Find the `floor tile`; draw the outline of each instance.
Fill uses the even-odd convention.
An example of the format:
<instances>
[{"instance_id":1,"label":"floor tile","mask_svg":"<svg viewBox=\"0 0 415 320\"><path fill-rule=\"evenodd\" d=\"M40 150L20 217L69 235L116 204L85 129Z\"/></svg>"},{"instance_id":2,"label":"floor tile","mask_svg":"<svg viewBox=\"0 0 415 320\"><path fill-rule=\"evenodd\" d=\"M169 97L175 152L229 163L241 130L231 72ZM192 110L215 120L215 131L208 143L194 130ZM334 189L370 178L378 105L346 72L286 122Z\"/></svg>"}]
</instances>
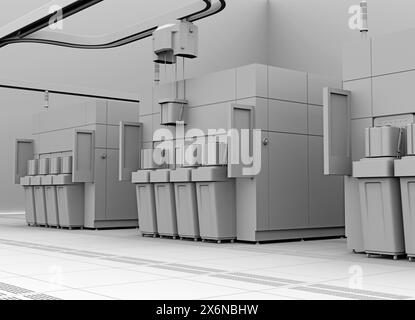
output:
<instances>
[{"instance_id":1,"label":"floor tile","mask_svg":"<svg viewBox=\"0 0 415 320\"><path fill-rule=\"evenodd\" d=\"M147 274L119 269L102 269L100 270L96 270L59 274L52 277L48 275L32 276L32 278L47 282L57 283L57 284L73 288L83 288L121 284L157 280L162 278L159 276Z\"/></svg>"},{"instance_id":2,"label":"floor tile","mask_svg":"<svg viewBox=\"0 0 415 320\"><path fill-rule=\"evenodd\" d=\"M66 290L62 291L48 292L48 294L57 298L64 300L114 300L109 297L101 296L103 295L98 295L83 291L77 290Z\"/></svg>"},{"instance_id":3,"label":"floor tile","mask_svg":"<svg viewBox=\"0 0 415 320\"><path fill-rule=\"evenodd\" d=\"M317 281L332 280L351 277L357 270L365 275L371 275L380 273L398 271L403 269L397 266L391 266L379 264L361 263L338 261L326 261L328 262L310 264L296 265L285 267L279 267L274 270L283 273L313 278Z\"/></svg>"},{"instance_id":4,"label":"floor tile","mask_svg":"<svg viewBox=\"0 0 415 320\"><path fill-rule=\"evenodd\" d=\"M102 267L91 264L73 261L63 260L56 259L48 262L24 263L17 264L15 263L8 265L0 265L0 271L12 273L16 275L30 276L37 275L52 275L58 273L62 273L78 271L89 270L98 270L106 267Z\"/></svg>"},{"instance_id":5,"label":"floor tile","mask_svg":"<svg viewBox=\"0 0 415 320\"><path fill-rule=\"evenodd\" d=\"M207 284L181 279L182 280L174 279L172 280L164 280L141 283L136 283L113 286L100 287L96 288L89 288L88 292L109 296L120 299L132 300L141 299L162 299L160 300L168 299L183 300L202 299L215 296L235 294L243 292L242 290Z\"/></svg>"},{"instance_id":6,"label":"floor tile","mask_svg":"<svg viewBox=\"0 0 415 320\"><path fill-rule=\"evenodd\" d=\"M235 288L248 291L259 291L268 289L273 288L272 283L267 286L266 281L251 279L245 279L241 277L229 277L228 275L218 275L217 277L213 276L202 276L192 279L194 281L221 286L229 287L231 288ZM221 277L225 276L225 278Z\"/></svg>"},{"instance_id":7,"label":"floor tile","mask_svg":"<svg viewBox=\"0 0 415 320\"><path fill-rule=\"evenodd\" d=\"M238 294L221 296L208 298L207 300L240 300L244 301L259 300L290 300L290 298L288 297L280 296L268 293L256 292L248 292L246 293L242 293ZM251 303L254 304L256 303Z\"/></svg>"},{"instance_id":8,"label":"floor tile","mask_svg":"<svg viewBox=\"0 0 415 320\"><path fill-rule=\"evenodd\" d=\"M400 288L395 286L391 286L384 282L380 284L373 283L366 278L358 279L360 278L355 279L346 279L330 281L320 283L320 285L327 286L333 290L343 291L358 292L362 291L366 294L370 296L379 297L383 297L386 299L399 299L397 300L406 299L415 299L415 291L414 287L404 288ZM388 274L389 276L393 276L393 274Z\"/></svg>"},{"instance_id":9,"label":"floor tile","mask_svg":"<svg viewBox=\"0 0 415 320\"><path fill-rule=\"evenodd\" d=\"M415 297L415 270L408 270L397 272L391 273L387 273L375 275L369 275L366 277L364 277L364 283L366 284L388 286L386 287L405 289L409 290Z\"/></svg>"},{"instance_id":10,"label":"floor tile","mask_svg":"<svg viewBox=\"0 0 415 320\"><path fill-rule=\"evenodd\" d=\"M265 292L269 294L274 294L278 296L283 296L289 298L293 300L349 300L349 299L342 297L335 296L330 294L326 294L304 291L300 290L296 290L288 288L281 288L277 289L273 289Z\"/></svg>"}]
</instances>

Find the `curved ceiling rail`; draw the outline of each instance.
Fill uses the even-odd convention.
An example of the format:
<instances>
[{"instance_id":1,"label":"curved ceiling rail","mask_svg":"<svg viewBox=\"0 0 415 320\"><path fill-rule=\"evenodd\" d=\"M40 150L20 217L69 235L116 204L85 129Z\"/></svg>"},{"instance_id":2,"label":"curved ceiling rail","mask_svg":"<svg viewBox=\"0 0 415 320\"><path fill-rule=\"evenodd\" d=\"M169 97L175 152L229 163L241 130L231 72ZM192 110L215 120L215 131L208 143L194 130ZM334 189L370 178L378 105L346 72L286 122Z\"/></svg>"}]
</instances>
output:
<instances>
[{"instance_id":1,"label":"curved ceiling rail","mask_svg":"<svg viewBox=\"0 0 415 320\"><path fill-rule=\"evenodd\" d=\"M168 13L164 15L137 25L128 28L120 32L107 35L92 37L79 36L47 31L38 31L28 34L23 37L8 37L0 39L0 47L16 43L37 43L84 49L104 49L118 47L152 36L153 32L160 26L173 20L186 20L192 22L206 18L216 14L225 9L226 5L226 0L202 0L204 7L200 9L201 3L194 4ZM95 0L96 3L103 0ZM86 2L95 2L93 0Z\"/></svg>"}]
</instances>

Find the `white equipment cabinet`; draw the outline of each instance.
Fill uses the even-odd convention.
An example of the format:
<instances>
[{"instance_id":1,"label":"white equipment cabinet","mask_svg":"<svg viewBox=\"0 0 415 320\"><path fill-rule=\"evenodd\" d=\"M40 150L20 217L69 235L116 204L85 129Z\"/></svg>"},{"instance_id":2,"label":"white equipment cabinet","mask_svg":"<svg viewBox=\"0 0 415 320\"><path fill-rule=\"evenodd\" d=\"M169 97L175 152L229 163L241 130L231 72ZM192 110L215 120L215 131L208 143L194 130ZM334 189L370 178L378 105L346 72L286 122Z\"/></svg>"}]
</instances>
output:
<instances>
[{"instance_id":1,"label":"white equipment cabinet","mask_svg":"<svg viewBox=\"0 0 415 320\"><path fill-rule=\"evenodd\" d=\"M51 207L52 226L56 223L55 215L54 192L55 186L57 191L58 212L63 207L64 213L59 212L59 225L67 227L82 227L96 229L126 227L137 227L137 204L135 200L135 188L131 183L119 181L119 168L120 158L119 131L120 123L133 120L138 117L138 103L112 100L84 98L78 98L81 102L63 107L52 106L48 109L35 114L33 118L33 135L32 140L18 140L16 147L16 179L27 176L27 171L19 164L25 161L35 159L39 160L39 173L43 175L44 186L41 185L40 176L34 176L35 194L36 219L37 225L48 225L46 208ZM56 175L56 171L43 173L40 165L42 161L51 161L57 157L62 158L60 175ZM32 152L30 154L28 144L23 141L31 141ZM49 190L47 198L44 193L45 187ZM76 212L76 218L72 219L71 212ZM137 150L141 149L139 138L137 144ZM76 210L71 209L72 205L77 205ZM49 184L52 176L53 185ZM128 161L124 163L128 167ZM77 200L77 204L71 202Z\"/></svg>"},{"instance_id":2,"label":"white equipment cabinet","mask_svg":"<svg viewBox=\"0 0 415 320\"><path fill-rule=\"evenodd\" d=\"M170 180L170 169L159 169L150 172L150 182L154 184L156 209L158 232L160 236L167 236L172 237L175 239L178 235L177 220L174 187Z\"/></svg>"},{"instance_id":3,"label":"white equipment cabinet","mask_svg":"<svg viewBox=\"0 0 415 320\"><path fill-rule=\"evenodd\" d=\"M161 84L153 88L153 103L141 108L139 120L143 128L142 140L144 149L152 149L163 140L177 148L176 126L165 126L163 107L158 102L171 100L175 88L179 88L179 92L186 92L185 100L187 104L183 105L183 115L184 131L196 140L211 137L228 146L228 159L216 164L203 161L201 169L192 170L198 172L219 170L221 174L218 181L206 180L197 174L191 180L197 184L197 202L201 237L216 239L233 239L254 242L321 237L344 236L344 199L343 174L331 177L324 176L323 165L323 87L341 88L341 81L329 77L264 65L253 64L180 81ZM228 143L228 133L230 129L249 130L250 143L248 163L255 151L256 164L228 161L234 156L233 152L244 145L236 143ZM222 208L231 210L226 218L234 224L225 227L226 232L206 225L203 212L214 212L209 219L224 218L216 211ZM224 193L228 196L220 202L205 202L207 193L219 198L223 196L215 190L227 184L235 186ZM154 134L160 127L172 133L161 140ZM147 168L139 166L137 161L133 171ZM179 227L182 212L178 210ZM216 206L208 210L209 203ZM210 230L204 234L205 227ZM209 143L204 140L200 144Z\"/></svg>"},{"instance_id":4,"label":"white equipment cabinet","mask_svg":"<svg viewBox=\"0 0 415 320\"><path fill-rule=\"evenodd\" d=\"M192 238L196 240L200 237L200 233L197 201L196 192L196 186L194 182L192 182L192 168L179 168L175 170L172 170L170 174L170 180L174 185L176 210L177 214L178 233L181 238Z\"/></svg>"},{"instance_id":5,"label":"white equipment cabinet","mask_svg":"<svg viewBox=\"0 0 415 320\"><path fill-rule=\"evenodd\" d=\"M414 204L415 194L415 150L414 146L415 130L415 126L412 124L406 127L407 131L407 155L401 159L395 160L395 176L400 178L401 197L404 229L405 245L405 249L410 261L414 260L415 254L415 208Z\"/></svg>"},{"instance_id":6,"label":"white equipment cabinet","mask_svg":"<svg viewBox=\"0 0 415 320\"><path fill-rule=\"evenodd\" d=\"M37 175L38 169L38 164L37 160L27 160L33 158L33 141L29 140L21 140L16 142L16 150L23 152L29 146L29 151L26 156L20 155L22 162L18 167L20 168L24 175L20 177L20 185L24 187L25 201L26 221L29 226L34 226L37 224L36 211L35 199L34 188L34 176ZM16 179L18 178L16 175Z\"/></svg>"},{"instance_id":7,"label":"white equipment cabinet","mask_svg":"<svg viewBox=\"0 0 415 320\"><path fill-rule=\"evenodd\" d=\"M48 219L46 198L45 179L49 173L49 158L44 158L39 160L38 161L38 175L34 179L35 188L34 186L35 200L35 204L37 215L37 224L41 226L48 226Z\"/></svg>"},{"instance_id":8,"label":"white equipment cabinet","mask_svg":"<svg viewBox=\"0 0 415 320\"><path fill-rule=\"evenodd\" d=\"M392 126L400 128L405 128L415 122L412 89L411 85L415 77L413 52L415 48L410 41L415 35L415 29L407 31L353 41L344 45L343 56L343 87L348 93L348 103L340 101L325 105L325 111L329 111L332 105L339 110L339 114L332 114L336 121L327 121L327 127L324 133L326 139L333 139L333 145L338 147L342 146L342 152L348 151L348 159L345 159L343 170L331 170L328 174L346 175L345 184L345 205L347 240L348 248L356 252L364 252L366 234L362 222L364 218L362 207L355 204L360 203L359 182L347 168L351 167L352 161L357 161L367 156L365 148L365 128L385 126ZM399 155L404 158L395 160L395 172L384 178L390 180L396 177L401 179L401 203L405 228L405 249L410 257L413 253L411 249L411 232L407 232L406 218L411 211L410 206L412 179L413 173L410 169L412 162L412 154L411 147L408 143L408 156L405 156L404 146ZM378 188L387 188L385 184L378 184ZM408 129L408 140L412 137ZM377 205L386 205L382 201ZM397 206L394 211L399 211Z\"/></svg>"},{"instance_id":9,"label":"white equipment cabinet","mask_svg":"<svg viewBox=\"0 0 415 320\"><path fill-rule=\"evenodd\" d=\"M32 181L32 177L27 176L29 177L22 177L21 180L21 185L22 185L24 189L25 199L25 205L26 219L27 223L29 226L33 226L37 224L36 217L35 199L34 196L34 188L31 181Z\"/></svg>"},{"instance_id":10,"label":"white equipment cabinet","mask_svg":"<svg viewBox=\"0 0 415 320\"><path fill-rule=\"evenodd\" d=\"M84 185L80 183L74 183L73 178L71 174L62 174L54 177L53 182L57 189L57 195L59 218L60 226L64 228L83 228L84 224Z\"/></svg>"},{"instance_id":11,"label":"white equipment cabinet","mask_svg":"<svg viewBox=\"0 0 415 320\"><path fill-rule=\"evenodd\" d=\"M386 157L384 158L367 158L353 164L353 176L359 180L360 201L362 216L362 225L364 245L364 249L367 254L374 254L391 255L395 258L405 253L405 248L402 217L400 188L399 179L394 177L394 158Z\"/></svg>"},{"instance_id":12,"label":"white equipment cabinet","mask_svg":"<svg viewBox=\"0 0 415 320\"><path fill-rule=\"evenodd\" d=\"M58 200L57 195L57 190L55 185L53 185L53 177L52 175L48 175L42 179L42 185L44 186L45 190L45 194L47 214L48 225L51 226L55 226L55 227L59 226Z\"/></svg>"},{"instance_id":13,"label":"white equipment cabinet","mask_svg":"<svg viewBox=\"0 0 415 320\"><path fill-rule=\"evenodd\" d=\"M236 232L236 219L235 196L235 181L227 177L227 167L201 167L192 170L192 181L196 183L196 187L198 210L200 226L200 235L203 240L215 240L219 242L223 240L235 240L237 235Z\"/></svg>"},{"instance_id":14,"label":"white equipment cabinet","mask_svg":"<svg viewBox=\"0 0 415 320\"><path fill-rule=\"evenodd\" d=\"M157 220L155 199L154 184L150 182L150 170L140 170L132 173L132 183L135 184L136 188L137 205L138 213L139 229L142 235L149 235L156 236L158 233Z\"/></svg>"}]
</instances>

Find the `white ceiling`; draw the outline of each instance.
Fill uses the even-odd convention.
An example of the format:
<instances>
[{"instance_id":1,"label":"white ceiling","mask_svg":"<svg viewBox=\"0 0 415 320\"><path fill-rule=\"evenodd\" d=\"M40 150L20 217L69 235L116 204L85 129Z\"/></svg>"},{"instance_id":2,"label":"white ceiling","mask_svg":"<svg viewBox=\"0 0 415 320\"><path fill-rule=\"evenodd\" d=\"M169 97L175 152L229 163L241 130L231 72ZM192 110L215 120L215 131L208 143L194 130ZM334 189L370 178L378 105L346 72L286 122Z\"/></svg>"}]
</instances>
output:
<instances>
[{"instance_id":1,"label":"white ceiling","mask_svg":"<svg viewBox=\"0 0 415 320\"><path fill-rule=\"evenodd\" d=\"M61 32L88 35L96 35L110 33L155 17L161 14L189 4L194 3L199 0L105 0L100 3L64 20L64 30ZM49 0L1 0L4 9L0 10L0 27L51 1Z\"/></svg>"}]
</instances>

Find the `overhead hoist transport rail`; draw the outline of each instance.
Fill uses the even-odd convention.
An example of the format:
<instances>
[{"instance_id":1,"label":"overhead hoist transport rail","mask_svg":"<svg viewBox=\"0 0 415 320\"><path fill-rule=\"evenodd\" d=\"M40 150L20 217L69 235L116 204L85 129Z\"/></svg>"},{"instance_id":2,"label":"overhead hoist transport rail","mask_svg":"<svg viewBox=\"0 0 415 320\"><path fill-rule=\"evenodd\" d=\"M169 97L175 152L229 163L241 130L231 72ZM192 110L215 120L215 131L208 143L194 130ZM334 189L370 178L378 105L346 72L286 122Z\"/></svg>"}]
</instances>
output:
<instances>
[{"instance_id":1,"label":"overhead hoist transport rail","mask_svg":"<svg viewBox=\"0 0 415 320\"><path fill-rule=\"evenodd\" d=\"M61 84L43 83L34 83L5 79L0 79L0 89L11 89L45 93L80 97L98 99L102 99L135 103L140 103L139 94L106 90L70 86Z\"/></svg>"},{"instance_id":2,"label":"overhead hoist transport rail","mask_svg":"<svg viewBox=\"0 0 415 320\"><path fill-rule=\"evenodd\" d=\"M37 10L19 19L0 29L0 47L18 43L37 43L84 49L102 49L118 47L124 45L152 36L153 33L158 27L175 20L185 20L191 22L203 19L221 12L226 6L226 0L200 0L190 5L170 12L158 17L130 27L122 31L106 35L89 37L66 34L45 29L49 24L57 11L50 13L49 8L59 7L62 8L62 20L74 14L90 7L105 0L55 0L43 6Z\"/></svg>"}]
</instances>

